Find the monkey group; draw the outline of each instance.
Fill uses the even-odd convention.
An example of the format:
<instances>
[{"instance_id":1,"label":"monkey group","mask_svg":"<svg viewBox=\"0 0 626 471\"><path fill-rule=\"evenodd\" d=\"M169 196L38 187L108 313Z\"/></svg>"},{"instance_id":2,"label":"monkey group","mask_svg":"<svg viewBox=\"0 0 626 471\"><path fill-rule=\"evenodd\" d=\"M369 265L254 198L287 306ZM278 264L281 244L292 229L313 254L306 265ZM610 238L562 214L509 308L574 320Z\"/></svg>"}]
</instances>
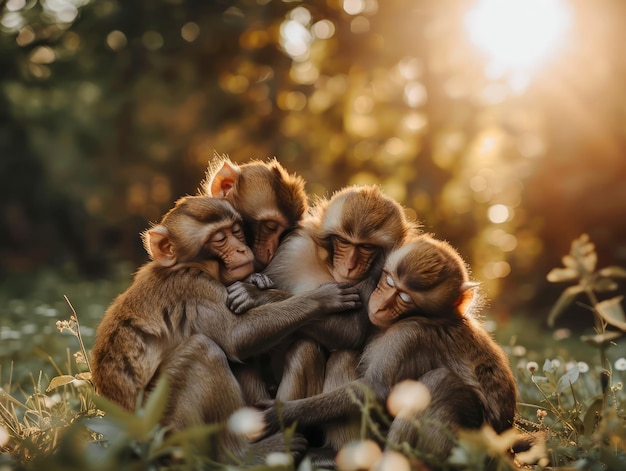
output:
<instances>
[{"instance_id":1,"label":"monkey group","mask_svg":"<svg viewBox=\"0 0 626 471\"><path fill-rule=\"evenodd\" d=\"M335 454L345 444L360 437L359 407L353 400L368 391L383 404L395 385L406 379L418 380L429 389L430 403L425 409L394 418L384 430L389 446L406 443L437 459L445 459L453 449L455 431L490 425L498 434L513 426L517 397L515 381L505 354L486 331L473 312L477 284L470 280L467 265L451 245L421 231L419 223L407 220L403 207L375 186L349 186L310 204L303 179L286 171L276 159L237 164L222 156L211 165L197 195L182 197L159 223L141 234L150 261L138 270L130 287L113 301L97 330L92 356L93 382L97 393L131 411L136 409L138 398L149 395L160 375L169 377L169 398L162 424L171 431L202 423L224 422L235 410L247 406L261 408L266 424L263 437L253 443L224 429L221 436L224 458L257 456L289 448L296 458L307 452L317 465L333 467ZM287 445L279 426L297 423L300 433Z\"/></svg>"}]
</instances>

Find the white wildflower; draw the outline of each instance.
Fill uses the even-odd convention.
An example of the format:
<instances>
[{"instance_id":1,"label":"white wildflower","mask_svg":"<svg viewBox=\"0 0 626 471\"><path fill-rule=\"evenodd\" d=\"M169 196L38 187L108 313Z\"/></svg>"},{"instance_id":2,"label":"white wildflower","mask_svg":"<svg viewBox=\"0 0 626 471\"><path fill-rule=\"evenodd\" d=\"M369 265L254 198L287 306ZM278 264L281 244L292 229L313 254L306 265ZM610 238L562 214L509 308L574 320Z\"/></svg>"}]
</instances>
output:
<instances>
[{"instance_id":1,"label":"white wildflower","mask_svg":"<svg viewBox=\"0 0 626 471\"><path fill-rule=\"evenodd\" d=\"M587 363L580 361L577 364L580 372L583 373L585 373L589 371L589 366Z\"/></svg>"},{"instance_id":2,"label":"white wildflower","mask_svg":"<svg viewBox=\"0 0 626 471\"><path fill-rule=\"evenodd\" d=\"M336 460L337 467L343 471L355 471L364 469L368 469L380 460L382 453L378 444L371 440L367 439L368 440L350 442L341 449L337 455Z\"/></svg>"},{"instance_id":3,"label":"white wildflower","mask_svg":"<svg viewBox=\"0 0 626 471\"><path fill-rule=\"evenodd\" d=\"M615 361L615 369L618 371L626 371L626 358L622 357Z\"/></svg>"},{"instance_id":4,"label":"white wildflower","mask_svg":"<svg viewBox=\"0 0 626 471\"><path fill-rule=\"evenodd\" d=\"M273 467L288 467L293 465L293 459L291 455L283 452L271 452L266 456L265 461L268 466Z\"/></svg>"},{"instance_id":5,"label":"white wildflower","mask_svg":"<svg viewBox=\"0 0 626 471\"><path fill-rule=\"evenodd\" d=\"M251 441L258 439L262 434L265 427L265 423L263 413L256 409L247 407L236 410L228 419L227 426L230 431L238 435L242 435Z\"/></svg>"},{"instance_id":6,"label":"white wildflower","mask_svg":"<svg viewBox=\"0 0 626 471\"><path fill-rule=\"evenodd\" d=\"M513 346L512 351L513 356L519 357L523 357L526 355L527 351L526 347L525 347L521 345L517 345Z\"/></svg>"},{"instance_id":7,"label":"white wildflower","mask_svg":"<svg viewBox=\"0 0 626 471\"><path fill-rule=\"evenodd\" d=\"M531 373L535 372L538 368L538 363L533 361L527 363L526 367Z\"/></svg>"},{"instance_id":8,"label":"white wildflower","mask_svg":"<svg viewBox=\"0 0 626 471\"><path fill-rule=\"evenodd\" d=\"M371 469L374 471L411 471L411 465L407 457L401 453L393 450L385 450L380 459Z\"/></svg>"},{"instance_id":9,"label":"white wildflower","mask_svg":"<svg viewBox=\"0 0 626 471\"><path fill-rule=\"evenodd\" d=\"M4 427L0 425L0 447L4 447L8 442L10 437L8 431Z\"/></svg>"},{"instance_id":10,"label":"white wildflower","mask_svg":"<svg viewBox=\"0 0 626 471\"><path fill-rule=\"evenodd\" d=\"M418 412L425 409L430 402L431 396L427 387L422 382L411 380L405 380L395 385L391 391L387 401L387 409L392 416L404 415Z\"/></svg>"}]
</instances>

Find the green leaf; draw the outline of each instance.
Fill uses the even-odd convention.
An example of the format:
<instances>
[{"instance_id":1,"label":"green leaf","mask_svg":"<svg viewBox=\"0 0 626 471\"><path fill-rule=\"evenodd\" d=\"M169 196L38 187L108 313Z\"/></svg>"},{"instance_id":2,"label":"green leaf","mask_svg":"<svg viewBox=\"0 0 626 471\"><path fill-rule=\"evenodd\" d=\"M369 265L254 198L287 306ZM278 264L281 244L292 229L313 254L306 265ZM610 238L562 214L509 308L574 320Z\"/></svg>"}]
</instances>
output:
<instances>
[{"instance_id":1,"label":"green leaf","mask_svg":"<svg viewBox=\"0 0 626 471\"><path fill-rule=\"evenodd\" d=\"M577 265L576 258L573 256L568 254L561 258L564 265L566 268L571 269L577 271L578 263Z\"/></svg>"},{"instance_id":2,"label":"green leaf","mask_svg":"<svg viewBox=\"0 0 626 471\"><path fill-rule=\"evenodd\" d=\"M589 436L594 432L596 428L600 418L602 412L603 398L598 396L588 408L585 413L583 421L584 427L584 435Z\"/></svg>"},{"instance_id":3,"label":"green leaf","mask_svg":"<svg viewBox=\"0 0 626 471\"><path fill-rule=\"evenodd\" d=\"M595 251L594 251L585 255L581 260L582 265L587 272L589 273L593 273L595 269L597 262L597 255Z\"/></svg>"},{"instance_id":4,"label":"green leaf","mask_svg":"<svg viewBox=\"0 0 626 471\"><path fill-rule=\"evenodd\" d=\"M597 280L592 284L592 288L594 291L601 292L614 291L618 288L618 284L610 278L601 278Z\"/></svg>"},{"instance_id":5,"label":"green leaf","mask_svg":"<svg viewBox=\"0 0 626 471\"><path fill-rule=\"evenodd\" d=\"M576 269L572 268L554 268L548 273L546 277L549 282L561 282L572 281L578 279L580 275Z\"/></svg>"},{"instance_id":6,"label":"green leaf","mask_svg":"<svg viewBox=\"0 0 626 471\"><path fill-rule=\"evenodd\" d=\"M565 289L559 298L556 302L549 314L547 322L550 327L553 327L556 319L565 309L567 307L573 302L577 295L581 293L585 289L579 285L575 285Z\"/></svg>"},{"instance_id":7,"label":"green leaf","mask_svg":"<svg viewBox=\"0 0 626 471\"><path fill-rule=\"evenodd\" d=\"M77 380L73 375L62 375L52 378L46 392L48 392L57 388L71 383Z\"/></svg>"},{"instance_id":8,"label":"green leaf","mask_svg":"<svg viewBox=\"0 0 626 471\"><path fill-rule=\"evenodd\" d=\"M559 393L563 392L567 388L568 388L577 381L579 377L580 371L577 365L568 370L559 380L557 386L556 392Z\"/></svg>"},{"instance_id":9,"label":"green leaf","mask_svg":"<svg viewBox=\"0 0 626 471\"><path fill-rule=\"evenodd\" d=\"M598 271L599 275L603 277L612 278L626 278L626 269L618 266L610 266L602 269Z\"/></svg>"},{"instance_id":10,"label":"green leaf","mask_svg":"<svg viewBox=\"0 0 626 471\"><path fill-rule=\"evenodd\" d=\"M139 415L143 416L145 420L145 432L148 433L159 423L165 411L169 397L169 379L167 375L163 374L158 380L154 389L150 393L144 407L140 410Z\"/></svg>"},{"instance_id":11,"label":"green leaf","mask_svg":"<svg viewBox=\"0 0 626 471\"><path fill-rule=\"evenodd\" d=\"M144 428L144 419L131 412L124 409L115 403L101 396L94 395L93 400L95 404L99 409L105 412L105 418L112 420L122 425L124 429L131 437L139 439L145 439Z\"/></svg>"},{"instance_id":12,"label":"green leaf","mask_svg":"<svg viewBox=\"0 0 626 471\"><path fill-rule=\"evenodd\" d=\"M622 330L622 331L626 331L626 317L621 303L624 297L623 295L615 297L597 303L594 307L601 318L609 324Z\"/></svg>"},{"instance_id":13,"label":"green leaf","mask_svg":"<svg viewBox=\"0 0 626 471\"><path fill-rule=\"evenodd\" d=\"M608 331L601 334L589 335L585 335L581 336L581 340L584 342L594 346L599 347L618 338L622 336L622 332Z\"/></svg>"}]
</instances>

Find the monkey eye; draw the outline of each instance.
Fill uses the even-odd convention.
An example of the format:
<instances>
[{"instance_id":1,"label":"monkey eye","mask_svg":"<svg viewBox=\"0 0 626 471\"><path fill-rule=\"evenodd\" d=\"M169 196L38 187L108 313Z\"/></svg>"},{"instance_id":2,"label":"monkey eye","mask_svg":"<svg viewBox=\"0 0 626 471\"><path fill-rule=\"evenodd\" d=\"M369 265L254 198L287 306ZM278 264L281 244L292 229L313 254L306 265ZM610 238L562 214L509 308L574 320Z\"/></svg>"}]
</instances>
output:
<instances>
[{"instance_id":1,"label":"monkey eye","mask_svg":"<svg viewBox=\"0 0 626 471\"><path fill-rule=\"evenodd\" d=\"M232 233L237 236L244 233L241 225L240 223L234 223L232 227L231 228Z\"/></svg>"},{"instance_id":2,"label":"monkey eye","mask_svg":"<svg viewBox=\"0 0 626 471\"><path fill-rule=\"evenodd\" d=\"M220 244L225 242L227 238L226 234L222 231L218 231L211 237L210 241L211 243Z\"/></svg>"},{"instance_id":3,"label":"monkey eye","mask_svg":"<svg viewBox=\"0 0 626 471\"><path fill-rule=\"evenodd\" d=\"M361 244L360 247L362 251L368 253L372 253L376 251L378 247L376 245L372 244Z\"/></svg>"},{"instance_id":4,"label":"monkey eye","mask_svg":"<svg viewBox=\"0 0 626 471\"><path fill-rule=\"evenodd\" d=\"M342 246L346 246L351 245L349 241L339 236L336 236L335 234L334 238L335 242L340 245Z\"/></svg>"},{"instance_id":5,"label":"monkey eye","mask_svg":"<svg viewBox=\"0 0 626 471\"><path fill-rule=\"evenodd\" d=\"M386 275L386 280L387 284L391 287L395 287L395 283L391 275L387 274Z\"/></svg>"},{"instance_id":6,"label":"monkey eye","mask_svg":"<svg viewBox=\"0 0 626 471\"><path fill-rule=\"evenodd\" d=\"M412 301L411 297L408 294L408 293L400 291L398 294L399 298L405 303L410 304Z\"/></svg>"},{"instance_id":7,"label":"monkey eye","mask_svg":"<svg viewBox=\"0 0 626 471\"><path fill-rule=\"evenodd\" d=\"M271 233L276 232L279 228L279 223L276 221L270 220L266 220L268 221L262 221L261 226L263 231L267 233Z\"/></svg>"}]
</instances>

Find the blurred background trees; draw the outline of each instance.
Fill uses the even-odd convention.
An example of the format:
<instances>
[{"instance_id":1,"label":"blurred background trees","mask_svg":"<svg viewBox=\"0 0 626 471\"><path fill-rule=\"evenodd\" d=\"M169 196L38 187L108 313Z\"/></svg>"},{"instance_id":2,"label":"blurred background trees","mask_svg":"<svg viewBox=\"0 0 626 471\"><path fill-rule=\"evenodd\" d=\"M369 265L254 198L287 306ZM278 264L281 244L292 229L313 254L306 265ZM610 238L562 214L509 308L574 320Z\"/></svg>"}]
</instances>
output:
<instances>
[{"instance_id":1,"label":"blurred background trees","mask_svg":"<svg viewBox=\"0 0 626 471\"><path fill-rule=\"evenodd\" d=\"M347 184L376 183L405 205L409 214L423 222L425 229L454 243L472 266L474 278L482 281L494 312L503 319L519 307L545 315L558 295L544 277L569 249L570 241L586 231L597 246L601 264L626 265L626 57L622 50L626 33L626 4L619 0L464 1L458 0L228 0L8 0L0 3L0 276L6 281L51 267L64 277L102 278L121 260L139 264L146 259L137 234L159 218L179 196L195 192L215 151L239 162L276 156L289 171L303 175L310 195L326 195Z\"/></svg>"}]
</instances>

